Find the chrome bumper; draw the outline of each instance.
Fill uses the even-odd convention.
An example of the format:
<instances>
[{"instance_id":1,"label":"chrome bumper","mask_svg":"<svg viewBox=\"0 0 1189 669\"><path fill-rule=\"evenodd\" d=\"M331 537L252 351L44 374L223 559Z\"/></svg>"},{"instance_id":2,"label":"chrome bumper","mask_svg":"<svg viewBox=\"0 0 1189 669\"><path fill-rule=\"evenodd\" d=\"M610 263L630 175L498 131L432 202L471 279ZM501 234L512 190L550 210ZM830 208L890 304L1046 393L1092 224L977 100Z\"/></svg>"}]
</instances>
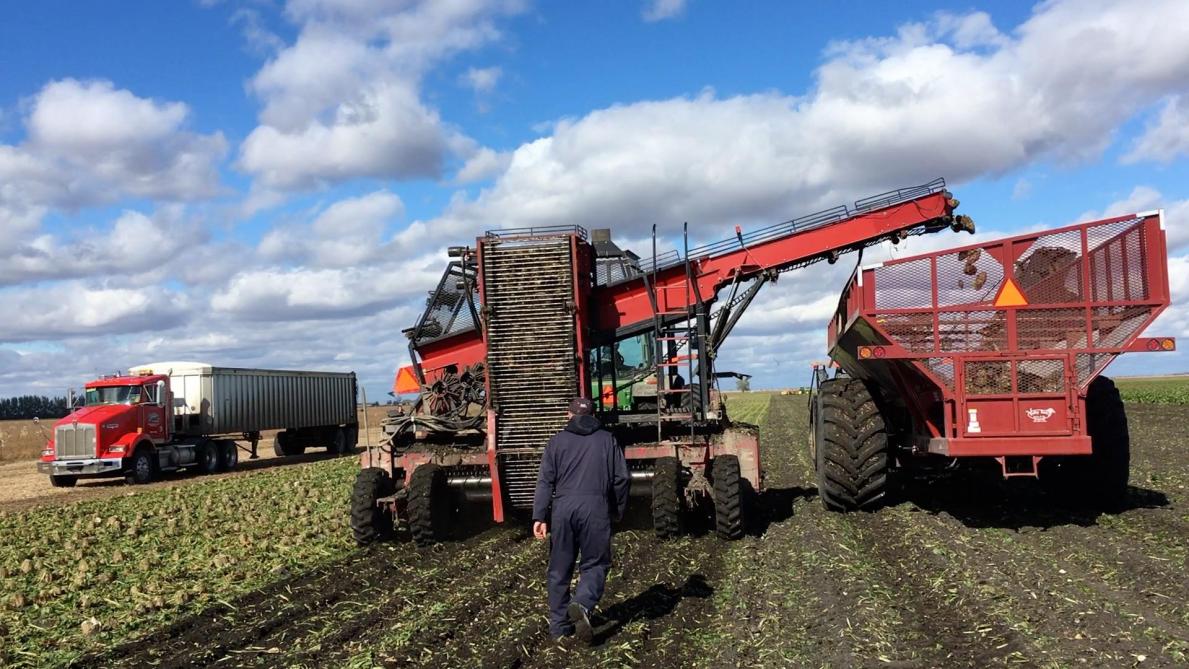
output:
<instances>
[{"instance_id":1,"label":"chrome bumper","mask_svg":"<svg viewBox=\"0 0 1189 669\"><path fill-rule=\"evenodd\" d=\"M47 462L38 462L38 471L43 474L81 476L100 476L119 475L123 469L123 462L122 458L100 459L93 458L91 459L66 459Z\"/></svg>"}]
</instances>

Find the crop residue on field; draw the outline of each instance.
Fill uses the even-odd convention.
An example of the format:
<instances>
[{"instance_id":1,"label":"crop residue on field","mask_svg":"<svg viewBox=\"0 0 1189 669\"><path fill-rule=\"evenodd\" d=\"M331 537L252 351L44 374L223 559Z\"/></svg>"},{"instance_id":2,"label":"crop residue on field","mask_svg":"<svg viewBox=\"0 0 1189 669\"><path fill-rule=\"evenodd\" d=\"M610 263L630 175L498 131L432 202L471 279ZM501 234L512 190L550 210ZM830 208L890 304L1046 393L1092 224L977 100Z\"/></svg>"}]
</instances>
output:
<instances>
[{"instance_id":1,"label":"crop residue on field","mask_svg":"<svg viewBox=\"0 0 1189 669\"><path fill-rule=\"evenodd\" d=\"M1066 507L1027 482L1020 485L977 475L909 487L898 502L875 513L839 515L821 509L805 444L806 397L739 393L729 397L732 418L759 423L768 486L757 501L762 511L743 540L727 544L701 532L669 543L654 539L640 501L615 536L615 565L597 621L597 645L591 649L552 644L547 638L543 578L548 548L528 537L523 524L480 527L467 538L424 551L399 542L358 551L349 545L343 516L354 463L333 460L244 475L235 485L217 479L118 499L132 510L114 523L92 503L0 516L0 529L25 546L0 553L5 590L22 594L21 607L6 603L0 616L0 664L62 665L86 651L81 666L482 666L511 667L696 666L1167 666L1185 663L1189 631L1189 586L1183 578L1189 555L1189 468L1182 454L1189 428L1183 407L1130 405L1134 456L1128 508L1117 514L1099 514ZM79 555L104 580L112 602L78 600L104 596L98 580L73 588ZM55 532L75 545L75 563L44 534ZM180 511L191 497L208 511ZM155 564L169 566L168 579L150 569ZM119 569L109 552L120 549Z\"/></svg>"}]
</instances>

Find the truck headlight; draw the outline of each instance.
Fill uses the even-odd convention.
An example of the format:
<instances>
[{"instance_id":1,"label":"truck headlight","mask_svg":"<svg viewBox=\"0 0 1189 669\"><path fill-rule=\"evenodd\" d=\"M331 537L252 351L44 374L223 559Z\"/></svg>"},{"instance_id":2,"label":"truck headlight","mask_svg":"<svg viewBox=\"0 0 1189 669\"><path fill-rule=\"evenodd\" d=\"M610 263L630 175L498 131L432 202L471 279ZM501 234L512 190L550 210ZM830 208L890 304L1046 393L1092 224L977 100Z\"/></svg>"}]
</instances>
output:
<instances>
[{"instance_id":1,"label":"truck headlight","mask_svg":"<svg viewBox=\"0 0 1189 669\"><path fill-rule=\"evenodd\" d=\"M54 454L54 449L50 447L46 447L41 452L41 457L52 457Z\"/></svg>"},{"instance_id":2,"label":"truck headlight","mask_svg":"<svg viewBox=\"0 0 1189 669\"><path fill-rule=\"evenodd\" d=\"M119 454L125 452L125 446L121 445L113 446L106 450L110 453Z\"/></svg>"}]
</instances>

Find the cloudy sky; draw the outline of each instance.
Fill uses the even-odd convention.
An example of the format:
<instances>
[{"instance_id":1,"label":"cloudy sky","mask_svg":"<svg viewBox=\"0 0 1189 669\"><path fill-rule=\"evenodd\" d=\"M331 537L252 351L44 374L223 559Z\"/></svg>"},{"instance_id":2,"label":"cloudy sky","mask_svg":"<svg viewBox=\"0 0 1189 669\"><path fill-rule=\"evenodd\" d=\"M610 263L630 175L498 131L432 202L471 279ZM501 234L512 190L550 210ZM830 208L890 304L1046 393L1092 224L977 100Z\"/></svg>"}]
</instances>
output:
<instances>
[{"instance_id":1,"label":"cloudy sky","mask_svg":"<svg viewBox=\"0 0 1189 669\"><path fill-rule=\"evenodd\" d=\"M1122 212L1167 208L1174 305L1150 332L1189 338L1189 6L1184 0L1054 0L1038 3L869 2L733 3L687 0L550 3L528 0L146 0L113 4L48 1L5 4L0 27L0 335L0 397L27 392L58 393L95 375L153 360L186 359L238 366L356 370L376 399L408 356L403 335L447 261L444 249L494 227L550 224L612 227L617 240L642 244L652 223L671 233L688 220L696 238L711 240L891 188L944 176L980 227L979 239ZM725 350L719 367L752 373L757 387L800 385L808 379L808 361L823 357L825 323L850 267L844 262L786 275L752 307ZM1114 372L1189 371L1189 354L1124 356ZM904 254L968 240L947 235L910 240Z\"/></svg>"}]
</instances>

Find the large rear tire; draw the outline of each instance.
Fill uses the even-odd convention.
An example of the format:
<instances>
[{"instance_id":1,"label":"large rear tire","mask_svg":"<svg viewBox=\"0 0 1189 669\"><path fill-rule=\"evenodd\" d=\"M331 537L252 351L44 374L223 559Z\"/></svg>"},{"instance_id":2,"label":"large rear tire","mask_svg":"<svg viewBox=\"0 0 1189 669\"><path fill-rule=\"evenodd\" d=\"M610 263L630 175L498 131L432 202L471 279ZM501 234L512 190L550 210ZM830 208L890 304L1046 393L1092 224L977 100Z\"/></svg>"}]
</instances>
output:
<instances>
[{"instance_id":1,"label":"large rear tire","mask_svg":"<svg viewBox=\"0 0 1189 669\"><path fill-rule=\"evenodd\" d=\"M1130 465L1130 442L1126 411L1117 387L1109 377L1098 376L1089 384L1086 399L1087 432L1092 444L1092 454L1088 456L1049 457L1041 461L1040 480L1050 492L1079 504L1088 504L1108 509L1119 506L1126 498Z\"/></svg>"},{"instance_id":2,"label":"large rear tire","mask_svg":"<svg viewBox=\"0 0 1189 669\"><path fill-rule=\"evenodd\" d=\"M394 484L387 471L375 467L362 469L357 475L351 498L351 526L355 541L362 546L390 538L393 534L393 521L391 513L376 505L376 500L391 495L394 490Z\"/></svg>"},{"instance_id":3,"label":"large rear tire","mask_svg":"<svg viewBox=\"0 0 1189 669\"><path fill-rule=\"evenodd\" d=\"M683 498L680 484L681 462L675 457L663 457L656 460L654 467L651 505L655 534L662 539L676 538L682 534L682 505Z\"/></svg>"},{"instance_id":4,"label":"large rear tire","mask_svg":"<svg viewBox=\"0 0 1189 669\"><path fill-rule=\"evenodd\" d=\"M737 455L721 455L713 459L712 470L716 534L722 539L732 540L742 538L744 531L744 491L740 465Z\"/></svg>"},{"instance_id":5,"label":"large rear tire","mask_svg":"<svg viewBox=\"0 0 1189 669\"><path fill-rule=\"evenodd\" d=\"M274 454L279 457L299 455L303 454L305 450L305 446L296 443L295 435L287 431L281 431L276 434L273 439L273 446Z\"/></svg>"},{"instance_id":6,"label":"large rear tire","mask_svg":"<svg viewBox=\"0 0 1189 669\"><path fill-rule=\"evenodd\" d=\"M439 466L434 464L425 464L416 468L410 477L407 504L411 532L416 545L420 547L430 546L445 539L448 533L451 509L445 471Z\"/></svg>"},{"instance_id":7,"label":"large rear tire","mask_svg":"<svg viewBox=\"0 0 1189 669\"><path fill-rule=\"evenodd\" d=\"M816 412L814 430L817 441L816 464L819 496L826 509L840 512L875 509L884 501L888 487L890 461L887 428L880 410L865 384L858 379L836 378L822 382L819 390L821 397L820 411Z\"/></svg>"},{"instance_id":8,"label":"large rear tire","mask_svg":"<svg viewBox=\"0 0 1189 669\"><path fill-rule=\"evenodd\" d=\"M232 440L220 440L215 443L219 456L219 471L232 471L238 464L238 444Z\"/></svg>"},{"instance_id":9,"label":"large rear tire","mask_svg":"<svg viewBox=\"0 0 1189 669\"><path fill-rule=\"evenodd\" d=\"M200 445L198 453L199 469L203 474L213 474L219 472L219 464L220 458L219 447L219 443L215 441L206 441Z\"/></svg>"}]
</instances>

